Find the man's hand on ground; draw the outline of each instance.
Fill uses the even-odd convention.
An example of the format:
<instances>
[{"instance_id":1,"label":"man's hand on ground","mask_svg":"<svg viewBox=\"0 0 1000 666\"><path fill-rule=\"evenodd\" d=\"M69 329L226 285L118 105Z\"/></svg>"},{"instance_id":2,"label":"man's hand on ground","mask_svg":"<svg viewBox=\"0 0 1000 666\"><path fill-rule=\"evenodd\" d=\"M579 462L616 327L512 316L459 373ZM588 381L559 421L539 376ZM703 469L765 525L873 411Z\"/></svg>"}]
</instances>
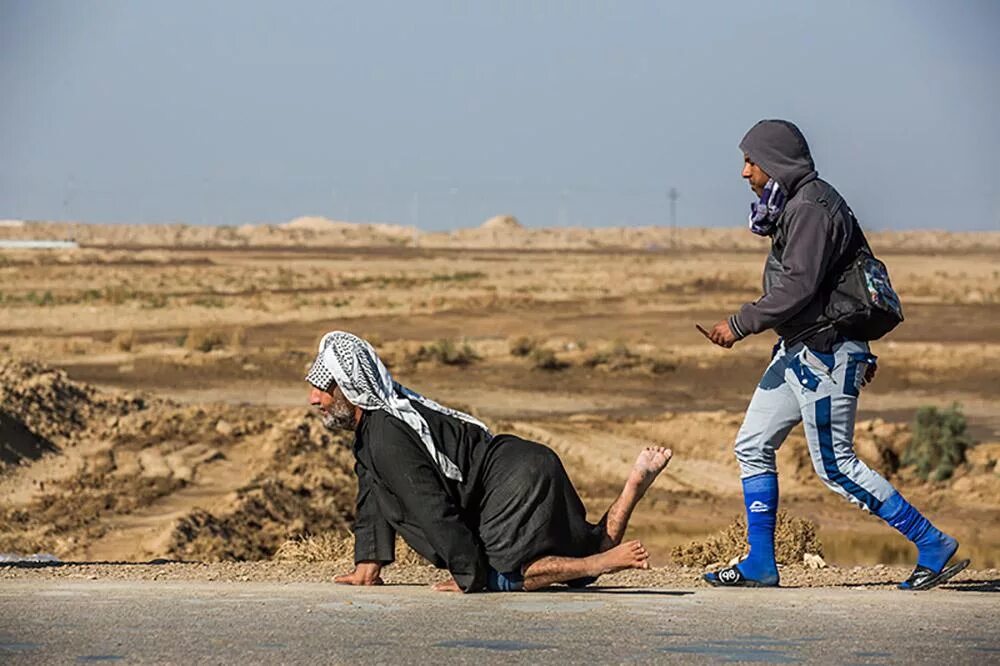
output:
<instances>
[{"instance_id":1,"label":"man's hand on ground","mask_svg":"<svg viewBox=\"0 0 1000 666\"><path fill-rule=\"evenodd\" d=\"M355 569L350 573L337 576L334 578L334 582L340 584L362 586L381 585L385 582L380 578L381 564L377 562L361 562L355 565Z\"/></svg>"},{"instance_id":2,"label":"man's hand on ground","mask_svg":"<svg viewBox=\"0 0 1000 666\"><path fill-rule=\"evenodd\" d=\"M455 580L452 577L451 579L433 584L432 589L439 592L461 592L461 589Z\"/></svg>"},{"instance_id":3,"label":"man's hand on ground","mask_svg":"<svg viewBox=\"0 0 1000 666\"><path fill-rule=\"evenodd\" d=\"M725 348L730 348L736 343L737 339L731 330L727 319L723 319L714 325L710 331L707 331L699 325L695 325L703 335L715 344Z\"/></svg>"}]
</instances>

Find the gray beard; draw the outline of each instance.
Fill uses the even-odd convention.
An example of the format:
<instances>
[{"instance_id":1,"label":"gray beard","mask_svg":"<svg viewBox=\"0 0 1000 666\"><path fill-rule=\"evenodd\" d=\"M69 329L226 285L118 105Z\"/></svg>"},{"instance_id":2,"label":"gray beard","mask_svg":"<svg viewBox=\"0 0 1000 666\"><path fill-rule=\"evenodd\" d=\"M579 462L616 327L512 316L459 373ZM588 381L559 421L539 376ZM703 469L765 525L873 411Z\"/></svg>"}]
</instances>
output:
<instances>
[{"instance_id":1,"label":"gray beard","mask_svg":"<svg viewBox=\"0 0 1000 666\"><path fill-rule=\"evenodd\" d=\"M322 416L322 423L325 428L331 431L337 432L342 431L355 431L355 414L353 409L346 406L334 405L330 407L330 411Z\"/></svg>"}]
</instances>

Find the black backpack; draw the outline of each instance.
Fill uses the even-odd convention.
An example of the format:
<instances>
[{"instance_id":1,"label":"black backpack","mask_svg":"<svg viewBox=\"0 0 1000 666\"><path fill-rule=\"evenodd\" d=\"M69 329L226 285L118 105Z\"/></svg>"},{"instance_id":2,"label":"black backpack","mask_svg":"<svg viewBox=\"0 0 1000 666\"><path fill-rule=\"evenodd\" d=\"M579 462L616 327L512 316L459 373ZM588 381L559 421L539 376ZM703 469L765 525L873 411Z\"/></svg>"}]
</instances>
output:
<instances>
[{"instance_id":1,"label":"black backpack","mask_svg":"<svg viewBox=\"0 0 1000 666\"><path fill-rule=\"evenodd\" d=\"M849 339L867 341L879 339L892 330L904 320L900 299L891 284L885 264L875 257L853 213L848 211L853 224L851 245L837 269L831 272L825 286L824 314L838 332Z\"/></svg>"}]
</instances>

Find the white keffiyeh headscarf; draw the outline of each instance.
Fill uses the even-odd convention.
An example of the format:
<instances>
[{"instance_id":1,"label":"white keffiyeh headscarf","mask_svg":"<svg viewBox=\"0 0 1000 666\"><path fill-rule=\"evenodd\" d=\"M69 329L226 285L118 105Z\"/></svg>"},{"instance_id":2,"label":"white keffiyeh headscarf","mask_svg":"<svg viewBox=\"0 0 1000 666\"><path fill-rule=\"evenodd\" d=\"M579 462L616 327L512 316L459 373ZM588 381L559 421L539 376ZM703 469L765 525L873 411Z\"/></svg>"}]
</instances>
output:
<instances>
[{"instance_id":1,"label":"white keffiyeh headscarf","mask_svg":"<svg viewBox=\"0 0 1000 666\"><path fill-rule=\"evenodd\" d=\"M382 410L403 421L417 434L432 458L447 477L462 482L461 470L435 445L428 424L410 402L415 400L426 407L481 428L489 435L489 430L483 423L469 415L443 406L395 382L385 365L368 342L352 334L341 331L333 331L324 335L319 345L318 354L305 380L320 390L329 390L334 381L350 403L367 410Z\"/></svg>"}]
</instances>

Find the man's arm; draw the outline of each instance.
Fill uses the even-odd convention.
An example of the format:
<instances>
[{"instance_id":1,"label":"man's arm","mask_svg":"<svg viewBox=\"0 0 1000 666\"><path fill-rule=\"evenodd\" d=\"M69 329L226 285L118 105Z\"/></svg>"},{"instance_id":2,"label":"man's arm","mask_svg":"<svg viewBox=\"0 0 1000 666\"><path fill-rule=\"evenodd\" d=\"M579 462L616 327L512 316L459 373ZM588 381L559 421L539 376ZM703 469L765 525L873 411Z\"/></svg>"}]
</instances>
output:
<instances>
[{"instance_id":1,"label":"man's arm","mask_svg":"<svg viewBox=\"0 0 1000 666\"><path fill-rule=\"evenodd\" d=\"M836 246L833 236L833 221L826 208L813 204L804 204L789 212L787 223L787 240L782 260L782 270L764 295L756 301L745 304L726 322L736 340L776 327L796 314L812 300L819 288L831 263Z\"/></svg>"},{"instance_id":2,"label":"man's arm","mask_svg":"<svg viewBox=\"0 0 1000 666\"><path fill-rule=\"evenodd\" d=\"M374 493L370 475L362 464L356 462L355 470L358 480L358 493L356 505L356 518L354 531L355 567L351 573L337 576L333 579L336 583L362 586L383 584L380 574L382 567L394 561L395 547L395 532L391 525L381 516Z\"/></svg>"},{"instance_id":3,"label":"man's arm","mask_svg":"<svg viewBox=\"0 0 1000 666\"><path fill-rule=\"evenodd\" d=\"M422 443L412 431L401 423L386 420L384 437L374 447L376 470L400 501L407 516L420 526L430 544L445 563L460 588L466 592L480 591L486 587L488 567L484 552L476 535L462 519L459 508L452 500L437 469L427 454Z\"/></svg>"},{"instance_id":4,"label":"man's arm","mask_svg":"<svg viewBox=\"0 0 1000 666\"><path fill-rule=\"evenodd\" d=\"M356 462L355 470L358 480L358 491L356 507L356 518L354 530L354 539L355 563L364 562L378 562L383 566L393 562L395 553L395 530L381 514L373 489L370 474L362 464Z\"/></svg>"}]
</instances>

